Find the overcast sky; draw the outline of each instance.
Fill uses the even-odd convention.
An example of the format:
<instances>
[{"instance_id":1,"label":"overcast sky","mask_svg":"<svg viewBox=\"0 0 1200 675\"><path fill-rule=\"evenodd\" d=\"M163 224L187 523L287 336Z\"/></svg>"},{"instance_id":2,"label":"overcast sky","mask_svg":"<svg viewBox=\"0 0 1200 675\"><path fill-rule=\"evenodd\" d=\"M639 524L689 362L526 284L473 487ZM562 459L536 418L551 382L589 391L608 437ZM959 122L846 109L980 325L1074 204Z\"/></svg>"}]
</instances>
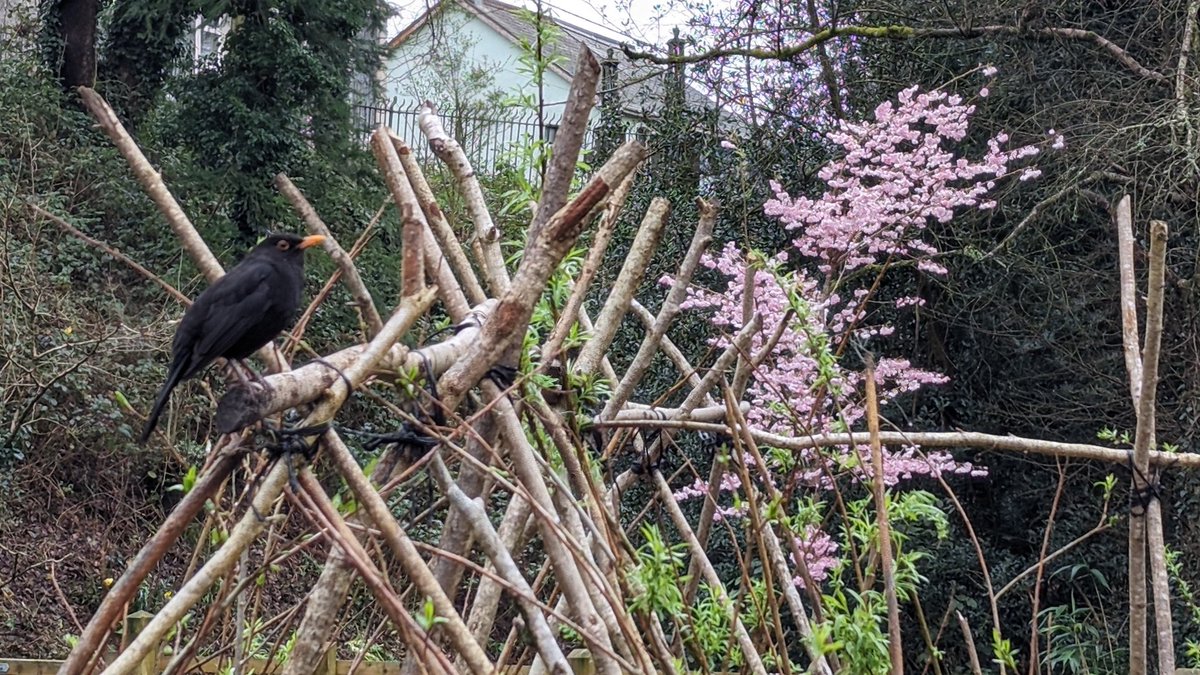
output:
<instances>
[{"instance_id":1,"label":"overcast sky","mask_svg":"<svg viewBox=\"0 0 1200 675\"><path fill-rule=\"evenodd\" d=\"M626 36L642 42L663 45L671 36L671 29L676 26L684 27L688 16L683 10L672 7L675 3L670 0L543 0L543 7L550 7L553 14L563 21L618 38ZM389 0L399 14L391 22L389 31L392 36L427 8L427 4L434 4L435 0ZM507 3L535 8L535 0L501 0Z\"/></svg>"}]
</instances>

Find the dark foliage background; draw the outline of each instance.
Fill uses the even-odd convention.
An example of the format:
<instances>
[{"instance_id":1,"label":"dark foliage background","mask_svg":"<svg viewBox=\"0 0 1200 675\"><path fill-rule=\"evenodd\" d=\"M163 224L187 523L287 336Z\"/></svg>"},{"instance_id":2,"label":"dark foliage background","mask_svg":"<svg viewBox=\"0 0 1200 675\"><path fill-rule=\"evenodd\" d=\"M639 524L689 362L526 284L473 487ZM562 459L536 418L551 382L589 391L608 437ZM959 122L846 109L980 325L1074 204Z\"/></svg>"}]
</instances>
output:
<instances>
[{"instance_id":1,"label":"dark foliage background","mask_svg":"<svg viewBox=\"0 0 1200 675\"><path fill-rule=\"evenodd\" d=\"M1067 148L1038 158L1040 181L1004 184L997 211L966 214L931 232L951 274L917 281L925 309L896 317L898 331L880 349L952 376L950 384L899 400L885 415L902 428L974 430L1091 443L1100 429L1130 430L1134 424L1121 352L1114 229L1109 211L1121 194L1133 194L1140 244L1151 217L1172 225L1158 439L1192 452L1200 418L1197 328L1200 165L1177 123L1173 90L1130 71L1086 41L1018 37L861 42L845 86L849 116L862 116L906 86L946 87L975 98L979 81L957 76L986 63L1000 69L987 98L976 98L976 143L1003 129L1019 144L1043 138L1051 127L1067 136ZM65 652L64 634L76 632L58 599L44 592L51 574L69 603L86 614L175 498L170 488L204 452L210 392L197 383L178 391L174 451L136 446L131 439L141 422L122 401L145 402L157 388L178 307L155 286L29 212L26 200L65 215L88 233L117 247L192 296L203 284L113 149L60 86L53 39L24 24L0 33L0 421L0 568L14 571L0 578L0 654L46 657ZM363 89L356 73L373 72L380 56L373 39L386 13L380 2L147 0L111 4L102 13L96 86L118 110L225 264L268 228L301 229L269 183L279 170L290 174L343 242L351 241L374 216L386 197L352 122L351 106ZM760 210L774 179L792 193L816 193L815 173L831 150L782 114L741 131L716 114L675 106L650 126L653 159L636 186L596 289L611 285L649 199L665 195L673 206L666 235L639 295L653 312L665 293L657 279L672 272L691 240L697 193L722 206L715 239L769 252L786 245L787 234ZM858 22L945 26L1026 23L1029 27L1067 25L1094 30L1119 44L1146 67L1172 73L1187 2L1035 2L1000 1L935 3L886 1L842 3L841 11ZM1001 585L1036 561L1060 474L1054 462L989 453L972 459L990 468L989 479L951 482L985 551L994 584ZM1069 615L1104 671L1124 668L1125 538L1120 524L1049 565L1040 607ZM921 600L932 623L951 607L963 610L985 646L990 618L974 549L958 519L951 538L916 542L927 552ZM1066 477L1051 541L1052 550L1089 530L1098 519L1098 480L1124 469L1073 462L1061 468ZM359 266L382 305L397 292L399 239L393 212L385 211ZM1192 514L1200 507L1200 485L1183 473L1166 481L1168 539L1186 562L1200 557ZM358 321L337 287L306 335L315 350L352 341ZM212 19L231 13L237 26L219 57L196 63L180 39L200 16ZM696 363L706 363L710 326L703 316L684 315L671 335ZM300 557L272 598L280 607L295 601L314 571L314 558ZM1028 584L1005 597L1000 610L1004 626L1028 626L1031 608ZM140 599L152 610L187 565L184 557L171 561ZM618 371L632 357L645 331L628 319L610 354ZM704 470L712 452L685 434L666 461L673 470L689 459ZM679 379L674 367L660 356L636 398L644 401ZM719 535L712 554L732 577L741 542ZM430 174L456 226L467 223L443 173ZM1200 638L1183 603L1176 610L1180 640ZM395 505L403 513L421 511L432 494L415 491ZM483 179L497 205L510 186L503 176ZM313 257L311 277L328 276L329 261ZM378 423L363 406L349 411L354 422ZM1027 629L1005 635L1027 654ZM956 640L942 642L954 663L964 659ZM521 231L519 213L503 223L506 232ZM1200 584L1194 565L1183 565L1184 579ZM637 460L626 456L610 467L618 472ZM350 611L369 612L363 598Z\"/></svg>"}]
</instances>

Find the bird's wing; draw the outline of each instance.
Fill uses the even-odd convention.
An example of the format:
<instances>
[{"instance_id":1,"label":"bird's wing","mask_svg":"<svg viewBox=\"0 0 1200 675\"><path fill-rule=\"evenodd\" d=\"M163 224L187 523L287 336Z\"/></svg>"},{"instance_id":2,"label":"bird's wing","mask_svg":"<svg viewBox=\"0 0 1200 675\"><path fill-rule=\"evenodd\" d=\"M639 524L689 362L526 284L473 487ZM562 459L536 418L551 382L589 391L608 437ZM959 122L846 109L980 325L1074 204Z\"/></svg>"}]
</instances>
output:
<instances>
[{"instance_id":1,"label":"bird's wing","mask_svg":"<svg viewBox=\"0 0 1200 675\"><path fill-rule=\"evenodd\" d=\"M194 353L202 355L210 360L225 353L244 337L263 316L272 312L276 301L269 283L270 268L255 266L248 275L212 289L215 293L211 300L201 333L194 347Z\"/></svg>"}]
</instances>

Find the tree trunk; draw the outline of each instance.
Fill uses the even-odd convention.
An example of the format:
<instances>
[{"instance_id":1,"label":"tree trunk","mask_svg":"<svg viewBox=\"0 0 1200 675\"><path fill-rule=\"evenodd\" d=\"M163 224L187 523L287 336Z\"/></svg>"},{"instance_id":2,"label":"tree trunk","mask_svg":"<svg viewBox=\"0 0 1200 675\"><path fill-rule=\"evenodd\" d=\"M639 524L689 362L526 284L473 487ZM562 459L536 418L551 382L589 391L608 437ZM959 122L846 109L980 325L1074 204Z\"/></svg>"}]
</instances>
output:
<instances>
[{"instance_id":1,"label":"tree trunk","mask_svg":"<svg viewBox=\"0 0 1200 675\"><path fill-rule=\"evenodd\" d=\"M96 74L96 50L97 16L100 0L60 0L51 10L53 19L56 19L62 48L61 59L58 64L59 79L64 89L70 91L79 86L93 86Z\"/></svg>"}]
</instances>

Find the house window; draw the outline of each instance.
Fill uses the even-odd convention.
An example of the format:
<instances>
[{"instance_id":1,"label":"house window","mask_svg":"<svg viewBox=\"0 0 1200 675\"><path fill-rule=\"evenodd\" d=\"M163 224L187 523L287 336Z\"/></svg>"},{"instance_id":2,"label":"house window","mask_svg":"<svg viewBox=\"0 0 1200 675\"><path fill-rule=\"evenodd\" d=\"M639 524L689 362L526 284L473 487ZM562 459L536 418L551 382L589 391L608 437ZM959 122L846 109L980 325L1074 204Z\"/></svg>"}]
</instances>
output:
<instances>
[{"instance_id":1,"label":"house window","mask_svg":"<svg viewBox=\"0 0 1200 675\"><path fill-rule=\"evenodd\" d=\"M206 59L219 57L224 38L229 29L229 23L227 18L223 17L215 21L208 21L201 17L197 17L194 25L193 38L193 61L196 66L201 65Z\"/></svg>"}]
</instances>

